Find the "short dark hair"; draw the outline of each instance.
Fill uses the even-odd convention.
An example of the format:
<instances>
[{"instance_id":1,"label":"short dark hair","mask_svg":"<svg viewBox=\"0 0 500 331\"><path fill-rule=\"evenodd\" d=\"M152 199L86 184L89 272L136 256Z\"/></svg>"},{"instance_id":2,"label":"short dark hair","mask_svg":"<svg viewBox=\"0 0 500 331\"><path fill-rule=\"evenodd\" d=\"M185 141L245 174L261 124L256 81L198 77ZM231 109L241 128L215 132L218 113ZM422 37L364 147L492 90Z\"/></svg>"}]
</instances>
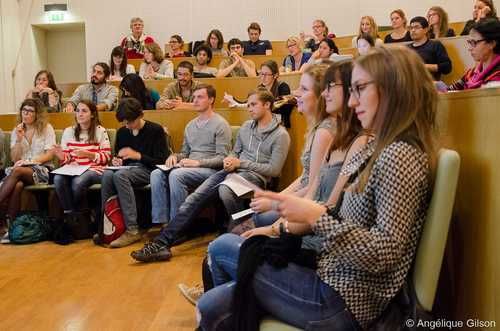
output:
<instances>
[{"instance_id":1,"label":"short dark hair","mask_svg":"<svg viewBox=\"0 0 500 331\"><path fill-rule=\"evenodd\" d=\"M249 92L248 97L248 98L253 95L256 95L258 100L262 102L263 103L268 103L270 104L270 108L272 111L275 99L272 93L265 88L256 88L258 89Z\"/></svg>"},{"instance_id":2,"label":"short dark hair","mask_svg":"<svg viewBox=\"0 0 500 331\"><path fill-rule=\"evenodd\" d=\"M193 55L196 57L200 51L205 51L207 55L207 64L209 64L211 62L213 55L211 48L207 45L206 44L202 44L196 48Z\"/></svg>"},{"instance_id":3,"label":"short dark hair","mask_svg":"<svg viewBox=\"0 0 500 331\"><path fill-rule=\"evenodd\" d=\"M140 117L143 113L143 109L141 104L136 98L126 97L121 99L116 112L116 118L119 122L123 122L125 120L129 121L133 121Z\"/></svg>"},{"instance_id":4,"label":"short dark hair","mask_svg":"<svg viewBox=\"0 0 500 331\"><path fill-rule=\"evenodd\" d=\"M247 31L248 33L251 30L258 30L259 34L261 34L261 28L259 24L255 22L253 22L248 26Z\"/></svg>"},{"instance_id":5,"label":"short dark hair","mask_svg":"<svg viewBox=\"0 0 500 331\"><path fill-rule=\"evenodd\" d=\"M170 38L176 39L179 44L183 44L184 42L181 36L176 34L172 35Z\"/></svg>"},{"instance_id":6,"label":"short dark hair","mask_svg":"<svg viewBox=\"0 0 500 331\"><path fill-rule=\"evenodd\" d=\"M472 29L479 33L483 37L485 41L489 43L496 42L496 44L493 50L494 54L500 54L500 21L495 18L484 18L474 24L471 29Z\"/></svg>"},{"instance_id":7,"label":"short dark hair","mask_svg":"<svg viewBox=\"0 0 500 331\"><path fill-rule=\"evenodd\" d=\"M199 90L205 89L209 98L213 98L212 106L213 105L215 104L216 94L216 90L212 85L203 83L198 85L197 86L193 92Z\"/></svg>"},{"instance_id":8,"label":"short dark hair","mask_svg":"<svg viewBox=\"0 0 500 331\"><path fill-rule=\"evenodd\" d=\"M188 69L191 74L193 73L194 69L193 64L191 62L187 61L181 61L178 65L177 69L181 68L185 68Z\"/></svg>"},{"instance_id":9,"label":"short dark hair","mask_svg":"<svg viewBox=\"0 0 500 331\"><path fill-rule=\"evenodd\" d=\"M227 46L229 51L230 49L230 47L234 45L238 45L243 46L243 44L240 39L236 38L231 38L233 39L230 39Z\"/></svg>"},{"instance_id":10,"label":"short dark hair","mask_svg":"<svg viewBox=\"0 0 500 331\"><path fill-rule=\"evenodd\" d=\"M328 47L332 50L332 53L334 53L338 54L339 52L338 48L333 40L329 38L324 38L324 39L320 41L320 44L324 42L325 43L326 43Z\"/></svg>"},{"instance_id":11,"label":"short dark hair","mask_svg":"<svg viewBox=\"0 0 500 331\"><path fill-rule=\"evenodd\" d=\"M110 68L107 63L101 62L96 62L98 63L94 64L93 69L97 66L100 66L103 70L106 79L107 78L110 76Z\"/></svg>"},{"instance_id":12,"label":"short dark hair","mask_svg":"<svg viewBox=\"0 0 500 331\"><path fill-rule=\"evenodd\" d=\"M429 27L429 24L426 18L422 16L415 16L417 17L413 17L410 21L410 26L413 23L419 23L424 29Z\"/></svg>"}]
</instances>

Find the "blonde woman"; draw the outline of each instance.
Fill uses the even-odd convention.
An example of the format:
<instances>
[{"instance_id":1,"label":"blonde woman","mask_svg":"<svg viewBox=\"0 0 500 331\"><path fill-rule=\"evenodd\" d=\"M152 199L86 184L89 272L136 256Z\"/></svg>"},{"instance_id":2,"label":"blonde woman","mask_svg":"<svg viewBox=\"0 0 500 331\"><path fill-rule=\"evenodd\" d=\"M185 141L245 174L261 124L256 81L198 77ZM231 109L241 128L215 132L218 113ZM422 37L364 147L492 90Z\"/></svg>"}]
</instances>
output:
<instances>
[{"instance_id":1,"label":"blonde woman","mask_svg":"<svg viewBox=\"0 0 500 331\"><path fill-rule=\"evenodd\" d=\"M369 34L373 40L375 45L375 46L379 46L383 45L383 41L379 38L378 33L378 27L373 17L369 16L363 16L360 21L358 35L352 38L352 46L353 48L357 48L358 46L357 42L360 37L364 34Z\"/></svg>"},{"instance_id":2,"label":"blonde woman","mask_svg":"<svg viewBox=\"0 0 500 331\"><path fill-rule=\"evenodd\" d=\"M304 64L308 61L312 53L308 52L307 54L302 51L303 45L302 40L296 36L292 36L287 39L286 44L289 54L284 58L282 67L280 69L281 72L288 72L299 71Z\"/></svg>"},{"instance_id":3,"label":"blonde woman","mask_svg":"<svg viewBox=\"0 0 500 331\"><path fill-rule=\"evenodd\" d=\"M173 78L173 70L174 70L172 62L164 58L163 53L159 45L155 43L150 43L145 45L144 52L144 62L142 62L140 66L139 75L144 79L156 79Z\"/></svg>"},{"instance_id":4,"label":"blonde woman","mask_svg":"<svg viewBox=\"0 0 500 331\"><path fill-rule=\"evenodd\" d=\"M430 29L429 35L430 39L438 38L451 37L455 37L455 31L448 26L448 15L445 10L441 7L437 6L433 6L428 10L427 15L427 19L429 23Z\"/></svg>"},{"instance_id":5,"label":"blonde woman","mask_svg":"<svg viewBox=\"0 0 500 331\"><path fill-rule=\"evenodd\" d=\"M390 16L391 24L393 31L384 38L384 43L390 43L407 42L412 41L411 37L410 32L407 27L408 22L405 14L402 9L396 9L391 12Z\"/></svg>"}]
</instances>

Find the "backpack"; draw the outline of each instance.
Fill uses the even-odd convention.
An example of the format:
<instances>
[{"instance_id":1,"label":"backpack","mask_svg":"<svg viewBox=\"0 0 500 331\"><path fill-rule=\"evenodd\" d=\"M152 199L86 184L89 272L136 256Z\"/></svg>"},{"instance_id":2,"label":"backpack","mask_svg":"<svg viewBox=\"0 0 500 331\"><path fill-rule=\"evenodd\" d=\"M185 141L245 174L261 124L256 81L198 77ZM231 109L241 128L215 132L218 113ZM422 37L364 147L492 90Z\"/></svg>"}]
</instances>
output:
<instances>
[{"instance_id":1,"label":"backpack","mask_svg":"<svg viewBox=\"0 0 500 331\"><path fill-rule=\"evenodd\" d=\"M114 195L107 199L104 205L103 212L103 219L102 226L99 231L100 242L107 245L122 235L125 231L125 224L119 201L118 196Z\"/></svg>"},{"instance_id":2,"label":"backpack","mask_svg":"<svg viewBox=\"0 0 500 331\"><path fill-rule=\"evenodd\" d=\"M34 213L24 213L18 215L10 225L9 228L9 239L11 243L20 244L27 244L34 243L50 239L52 232L52 226L49 219L45 215Z\"/></svg>"}]
</instances>

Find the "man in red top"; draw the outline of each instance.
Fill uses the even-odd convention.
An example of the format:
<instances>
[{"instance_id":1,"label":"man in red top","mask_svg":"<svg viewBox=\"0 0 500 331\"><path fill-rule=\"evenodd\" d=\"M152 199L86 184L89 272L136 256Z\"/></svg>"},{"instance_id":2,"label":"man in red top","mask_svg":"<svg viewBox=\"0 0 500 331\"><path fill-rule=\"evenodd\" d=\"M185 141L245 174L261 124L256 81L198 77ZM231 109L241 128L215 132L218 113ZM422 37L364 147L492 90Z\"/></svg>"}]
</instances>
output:
<instances>
[{"instance_id":1,"label":"man in red top","mask_svg":"<svg viewBox=\"0 0 500 331\"><path fill-rule=\"evenodd\" d=\"M131 18L130 25L131 31L132 33L121 41L121 46L125 49L126 53L128 59L142 59L144 56L144 48L145 44L153 43L154 39L150 36L148 36L143 33L144 29L144 24L142 19L138 17Z\"/></svg>"}]
</instances>

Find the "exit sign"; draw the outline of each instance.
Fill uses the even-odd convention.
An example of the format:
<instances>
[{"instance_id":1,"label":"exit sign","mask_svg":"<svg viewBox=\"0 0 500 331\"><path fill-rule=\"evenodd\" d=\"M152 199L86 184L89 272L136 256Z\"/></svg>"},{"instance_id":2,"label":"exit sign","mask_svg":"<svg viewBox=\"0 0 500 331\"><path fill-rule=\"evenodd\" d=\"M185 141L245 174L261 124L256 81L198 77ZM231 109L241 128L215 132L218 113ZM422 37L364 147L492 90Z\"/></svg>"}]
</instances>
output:
<instances>
[{"instance_id":1,"label":"exit sign","mask_svg":"<svg viewBox=\"0 0 500 331\"><path fill-rule=\"evenodd\" d=\"M60 22L64 21L64 12L52 12L50 13L49 14L49 21L52 22Z\"/></svg>"}]
</instances>

